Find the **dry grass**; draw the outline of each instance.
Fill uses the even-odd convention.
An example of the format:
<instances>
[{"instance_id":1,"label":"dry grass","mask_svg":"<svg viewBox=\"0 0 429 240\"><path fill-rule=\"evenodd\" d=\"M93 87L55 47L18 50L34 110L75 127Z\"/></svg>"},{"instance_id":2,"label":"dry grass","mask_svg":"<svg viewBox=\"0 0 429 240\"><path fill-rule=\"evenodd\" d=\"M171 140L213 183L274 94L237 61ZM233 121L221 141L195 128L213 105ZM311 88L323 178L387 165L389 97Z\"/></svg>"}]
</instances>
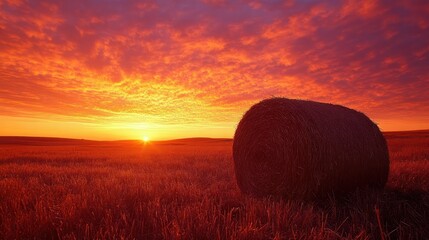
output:
<instances>
[{"instance_id":1,"label":"dry grass","mask_svg":"<svg viewBox=\"0 0 429 240\"><path fill-rule=\"evenodd\" d=\"M236 185L231 154L231 141L179 141L163 144L142 145L136 142L94 143L77 144L65 146L30 146L0 145L0 239L204 239L399 239L420 239L429 236L429 138L418 134L396 134L387 137L392 158L390 174L386 190L381 193L363 190L351 194L340 199L331 199L304 203L271 198L255 199L242 195Z\"/></svg>"}]
</instances>

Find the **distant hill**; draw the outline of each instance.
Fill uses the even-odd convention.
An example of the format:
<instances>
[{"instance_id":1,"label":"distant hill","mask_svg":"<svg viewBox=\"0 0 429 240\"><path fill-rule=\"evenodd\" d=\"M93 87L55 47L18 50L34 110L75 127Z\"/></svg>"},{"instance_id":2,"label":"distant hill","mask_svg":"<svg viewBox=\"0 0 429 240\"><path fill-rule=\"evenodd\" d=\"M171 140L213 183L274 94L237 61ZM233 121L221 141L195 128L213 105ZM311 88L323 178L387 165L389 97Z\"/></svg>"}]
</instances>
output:
<instances>
[{"instance_id":1,"label":"distant hill","mask_svg":"<svg viewBox=\"0 0 429 240\"><path fill-rule=\"evenodd\" d=\"M398 138L429 138L429 130L415 130L413 131L399 131L385 132L383 133L385 137L389 139Z\"/></svg>"},{"instance_id":2,"label":"distant hill","mask_svg":"<svg viewBox=\"0 0 429 240\"><path fill-rule=\"evenodd\" d=\"M78 145L112 145L131 144L140 145L144 143L139 140L127 140L105 141L101 141L81 139L60 138L48 137L36 137L14 136L0 136L0 145L7 145L48 146L55 146ZM232 142L232 139L222 138L185 138L183 139L179 139L160 141L151 141L150 144L163 145L179 145L202 144L212 144L219 143Z\"/></svg>"},{"instance_id":3,"label":"distant hill","mask_svg":"<svg viewBox=\"0 0 429 240\"><path fill-rule=\"evenodd\" d=\"M228 138L204 138L201 137L197 138L189 138L177 139L161 141L154 141L153 143L157 144L168 145L179 145L198 144L210 144L223 143L232 142L232 139Z\"/></svg>"},{"instance_id":4,"label":"distant hill","mask_svg":"<svg viewBox=\"0 0 429 240\"><path fill-rule=\"evenodd\" d=\"M40 146L54 146L77 145L107 145L126 144L131 144L140 145L144 143L139 140L128 140L106 141L100 141L81 139L60 138L46 137L34 137L12 136L0 136L0 145L17 145ZM188 138L178 139L159 141L151 141L150 144L161 145L188 145L211 144L225 144L233 141L233 139L227 138L208 138L199 137L195 138ZM414 131L403 131L385 132L383 133L387 139L404 138L424 138L429 137L429 130L416 130Z\"/></svg>"},{"instance_id":5,"label":"distant hill","mask_svg":"<svg viewBox=\"0 0 429 240\"><path fill-rule=\"evenodd\" d=\"M11 136L0 136L0 144L19 145L34 145L39 146L50 145L83 145L94 144L98 142L96 141L80 139L58 138L48 137L33 137Z\"/></svg>"}]
</instances>

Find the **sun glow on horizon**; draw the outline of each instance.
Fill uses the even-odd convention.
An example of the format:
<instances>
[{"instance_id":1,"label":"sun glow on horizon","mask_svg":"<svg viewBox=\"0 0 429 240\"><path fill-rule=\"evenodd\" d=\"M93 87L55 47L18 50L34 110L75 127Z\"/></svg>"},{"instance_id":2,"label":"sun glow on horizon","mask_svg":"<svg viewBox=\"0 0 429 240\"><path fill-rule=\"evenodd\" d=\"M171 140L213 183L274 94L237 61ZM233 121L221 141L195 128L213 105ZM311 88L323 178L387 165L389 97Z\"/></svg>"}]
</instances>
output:
<instances>
[{"instance_id":1,"label":"sun glow on horizon","mask_svg":"<svg viewBox=\"0 0 429 240\"><path fill-rule=\"evenodd\" d=\"M142 140L144 143L148 143L150 140L151 139L147 136L143 136Z\"/></svg>"}]
</instances>

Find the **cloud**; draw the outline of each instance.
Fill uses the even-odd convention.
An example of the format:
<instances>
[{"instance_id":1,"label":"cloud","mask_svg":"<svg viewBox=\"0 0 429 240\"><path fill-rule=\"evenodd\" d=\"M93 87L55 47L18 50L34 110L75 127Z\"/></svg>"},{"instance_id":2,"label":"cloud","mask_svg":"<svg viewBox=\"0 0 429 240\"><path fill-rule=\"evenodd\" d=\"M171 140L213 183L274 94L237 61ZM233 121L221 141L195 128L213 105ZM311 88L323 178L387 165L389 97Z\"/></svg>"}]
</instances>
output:
<instances>
[{"instance_id":1,"label":"cloud","mask_svg":"<svg viewBox=\"0 0 429 240\"><path fill-rule=\"evenodd\" d=\"M384 119L391 126L395 119L399 121L413 115L422 120L429 118L429 74L427 68L429 49L429 5L424 1L336 1L330 2L308 1L192 1L108 1L91 0L84 3L75 1L7 1L0 3L0 58L0 115L69 120L81 122L136 122L143 121L162 124L205 124L213 126L227 122L235 124L250 105L264 98L275 96L282 96L343 104L367 113L374 119Z\"/></svg>"}]
</instances>

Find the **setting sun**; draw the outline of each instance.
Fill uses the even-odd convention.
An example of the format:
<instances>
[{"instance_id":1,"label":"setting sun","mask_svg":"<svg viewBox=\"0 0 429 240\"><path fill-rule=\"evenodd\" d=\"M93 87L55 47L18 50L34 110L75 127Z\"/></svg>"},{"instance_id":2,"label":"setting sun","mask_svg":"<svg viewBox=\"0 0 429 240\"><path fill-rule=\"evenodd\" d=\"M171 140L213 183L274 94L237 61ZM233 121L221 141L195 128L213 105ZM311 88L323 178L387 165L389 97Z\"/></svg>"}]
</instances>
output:
<instances>
[{"instance_id":1,"label":"setting sun","mask_svg":"<svg viewBox=\"0 0 429 240\"><path fill-rule=\"evenodd\" d=\"M144 140L142 141L146 143L149 142L150 138L147 136L143 136L142 140Z\"/></svg>"}]
</instances>

